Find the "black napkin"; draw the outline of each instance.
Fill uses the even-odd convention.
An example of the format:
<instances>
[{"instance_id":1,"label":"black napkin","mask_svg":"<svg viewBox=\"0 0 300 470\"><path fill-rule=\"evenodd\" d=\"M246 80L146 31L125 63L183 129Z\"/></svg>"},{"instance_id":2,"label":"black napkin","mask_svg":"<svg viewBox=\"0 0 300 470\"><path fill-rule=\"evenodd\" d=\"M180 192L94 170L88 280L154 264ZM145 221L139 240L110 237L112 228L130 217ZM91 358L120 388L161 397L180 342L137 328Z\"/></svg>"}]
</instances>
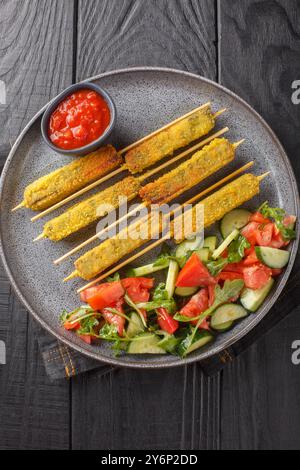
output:
<instances>
[{"instance_id":1,"label":"black napkin","mask_svg":"<svg viewBox=\"0 0 300 470\"><path fill-rule=\"evenodd\" d=\"M273 307L268 314L254 329L238 342L220 353L204 361L199 362L204 374L211 376L219 372L227 363L231 362L251 345L298 307L300 306L299 296L300 282L300 275L299 271L300 263L300 257L298 256L291 275L283 292ZM39 345L48 375L52 379L69 378L87 371L96 370L103 375L111 372L117 368L92 359L91 359L64 345L35 323L34 328Z\"/></svg>"}]
</instances>

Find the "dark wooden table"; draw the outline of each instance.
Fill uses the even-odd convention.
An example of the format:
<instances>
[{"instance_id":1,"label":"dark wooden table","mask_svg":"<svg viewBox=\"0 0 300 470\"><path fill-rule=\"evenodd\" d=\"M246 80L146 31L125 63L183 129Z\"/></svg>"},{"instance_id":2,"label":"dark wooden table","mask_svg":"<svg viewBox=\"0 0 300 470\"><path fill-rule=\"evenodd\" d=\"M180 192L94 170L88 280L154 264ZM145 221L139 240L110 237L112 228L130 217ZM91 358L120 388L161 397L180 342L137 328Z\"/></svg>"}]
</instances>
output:
<instances>
[{"instance_id":1,"label":"dark wooden table","mask_svg":"<svg viewBox=\"0 0 300 470\"><path fill-rule=\"evenodd\" d=\"M260 112L278 135L287 150L298 178L300 174L300 105L292 104L293 82L300 79L300 0L0 0L0 79L6 84L7 104L0 104L0 162L2 168L12 143L20 131L41 106L72 82L106 71L123 67L147 65L169 67L187 70L220 82L239 94ZM0 365L0 449L221 449L300 448L300 366L292 365L292 342L300 338L300 310L294 312L220 374L212 379L205 378L197 364L168 371L145 372L120 370L101 379L95 372L67 381L52 383L47 378L32 329L33 322L12 292L2 268L0 274L0 339L7 343L7 365Z\"/></svg>"}]
</instances>

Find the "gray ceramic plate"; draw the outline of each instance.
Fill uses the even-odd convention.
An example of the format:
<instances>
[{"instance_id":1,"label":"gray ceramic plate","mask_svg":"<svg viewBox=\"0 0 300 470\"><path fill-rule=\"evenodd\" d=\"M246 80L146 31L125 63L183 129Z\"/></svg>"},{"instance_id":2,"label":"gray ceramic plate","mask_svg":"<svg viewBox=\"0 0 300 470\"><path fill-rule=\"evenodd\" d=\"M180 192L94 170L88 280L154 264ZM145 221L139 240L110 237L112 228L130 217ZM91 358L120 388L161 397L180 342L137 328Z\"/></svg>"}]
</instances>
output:
<instances>
[{"instance_id":1,"label":"gray ceramic plate","mask_svg":"<svg viewBox=\"0 0 300 470\"><path fill-rule=\"evenodd\" d=\"M218 336L213 344L192 354L184 362L173 356L134 356L114 357L109 344L103 343L91 346L84 344L72 334L62 329L59 323L59 315L63 308L72 309L79 305L75 289L82 284L78 280L64 285L61 280L73 270L71 260L56 268L51 262L89 234L95 232L93 227L88 233L80 234L60 244L54 244L47 240L33 244L32 239L42 231L43 221L34 224L30 222L31 213L27 209L11 215L11 208L21 201L25 186L37 178L70 161L70 157L60 156L46 146L40 132L41 110L32 120L21 134L12 149L3 172L1 188L1 241L3 262L12 285L27 309L48 331L70 346L91 357L120 366L127 366L139 368L158 368L175 366L204 359L219 352L239 339L252 329L268 312L284 287L290 273L296 254L298 241L292 244L290 263L271 294L257 314L250 316L238 324L233 330ZM296 182L286 154L272 131L259 115L241 99L226 89L210 81L195 75L168 69L138 68L107 73L91 79L109 92L116 103L118 114L116 132L112 139L117 148L121 148L197 106L211 100L215 111L226 106L229 111L219 119L217 129L226 125L231 129L228 135L233 142L245 138L246 142L238 151L236 162L207 181L205 186L250 160L255 159L256 164L253 170L257 175L270 170L271 176L262 183L261 195L249 203L248 207L253 209L268 198L272 205L283 207L289 213L298 215L298 196ZM202 190L203 184L195 190ZM140 263L148 261L144 257Z\"/></svg>"}]
</instances>

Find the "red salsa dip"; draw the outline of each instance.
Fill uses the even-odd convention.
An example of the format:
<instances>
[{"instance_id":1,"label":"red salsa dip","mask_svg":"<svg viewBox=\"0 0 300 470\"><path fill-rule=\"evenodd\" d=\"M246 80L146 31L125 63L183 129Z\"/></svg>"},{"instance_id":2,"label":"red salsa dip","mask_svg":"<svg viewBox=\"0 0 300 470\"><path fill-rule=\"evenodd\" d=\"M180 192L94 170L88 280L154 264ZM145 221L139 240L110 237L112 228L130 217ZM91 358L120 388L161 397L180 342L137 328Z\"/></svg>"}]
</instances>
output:
<instances>
[{"instance_id":1,"label":"red salsa dip","mask_svg":"<svg viewBox=\"0 0 300 470\"><path fill-rule=\"evenodd\" d=\"M90 89L83 89L73 93L61 102L51 116L49 122L48 135L52 143L59 148L68 150L80 148L98 139L105 131L109 125L111 119L110 110L107 103L101 95Z\"/></svg>"}]
</instances>

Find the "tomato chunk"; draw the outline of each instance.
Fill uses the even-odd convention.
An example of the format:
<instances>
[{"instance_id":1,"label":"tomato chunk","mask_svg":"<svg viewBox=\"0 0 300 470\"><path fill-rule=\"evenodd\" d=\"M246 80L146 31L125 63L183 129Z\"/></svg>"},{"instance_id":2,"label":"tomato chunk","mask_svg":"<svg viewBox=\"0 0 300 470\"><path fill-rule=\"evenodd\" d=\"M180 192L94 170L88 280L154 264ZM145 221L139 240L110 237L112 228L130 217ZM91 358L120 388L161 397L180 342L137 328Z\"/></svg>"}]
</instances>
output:
<instances>
[{"instance_id":1,"label":"tomato chunk","mask_svg":"<svg viewBox=\"0 0 300 470\"><path fill-rule=\"evenodd\" d=\"M104 319L110 324L116 325L119 336L123 336L124 333L125 319L123 316L113 313L103 308L102 312ZM123 300L120 300L110 307L113 308L123 314Z\"/></svg>"},{"instance_id":2,"label":"tomato chunk","mask_svg":"<svg viewBox=\"0 0 300 470\"><path fill-rule=\"evenodd\" d=\"M82 296L89 305L95 310L101 310L114 304L120 300L124 296L125 292L121 282L117 281L115 282L100 284L100 285L84 291L84 295Z\"/></svg>"},{"instance_id":3,"label":"tomato chunk","mask_svg":"<svg viewBox=\"0 0 300 470\"><path fill-rule=\"evenodd\" d=\"M190 299L190 301L180 310L180 314L191 318L196 317L208 309L209 305L209 293L207 288L202 289ZM209 329L209 325L206 319L198 328L205 329ZM195 325L197 324L197 320L190 322Z\"/></svg>"},{"instance_id":4,"label":"tomato chunk","mask_svg":"<svg viewBox=\"0 0 300 470\"><path fill-rule=\"evenodd\" d=\"M259 261L256 254L255 247L253 246L249 249L244 251L246 256L244 260L243 261L243 265L246 266L251 266L251 265L256 263L259 262Z\"/></svg>"},{"instance_id":5,"label":"tomato chunk","mask_svg":"<svg viewBox=\"0 0 300 470\"><path fill-rule=\"evenodd\" d=\"M93 339L91 335L80 335L81 340L88 344L91 344L92 343L92 339Z\"/></svg>"},{"instance_id":6,"label":"tomato chunk","mask_svg":"<svg viewBox=\"0 0 300 470\"><path fill-rule=\"evenodd\" d=\"M250 216L250 222L256 222L260 224L267 224L271 222L271 220L267 218L265 218L260 212L256 212Z\"/></svg>"},{"instance_id":7,"label":"tomato chunk","mask_svg":"<svg viewBox=\"0 0 300 470\"><path fill-rule=\"evenodd\" d=\"M216 283L215 279L212 277L206 267L205 267L196 253L193 254L180 272L176 284L177 287L195 287L213 285Z\"/></svg>"},{"instance_id":8,"label":"tomato chunk","mask_svg":"<svg viewBox=\"0 0 300 470\"><path fill-rule=\"evenodd\" d=\"M257 264L250 267L246 267L244 270L244 276L245 286L249 288L254 290L262 288L268 283L272 275L272 270L266 266L260 263Z\"/></svg>"},{"instance_id":9,"label":"tomato chunk","mask_svg":"<svg viewBox=\"0 0 300 470\"><path fill-rule=\"evenodd\" d=\"M270 245L274 231L274 224L272 223L268 223L262 227L258 228L255 233L257 244L257 245L262 246L268 247Z\"/></svg>"},{"instance_id":10,"label":"tomato chunk","mask_svg":"<svg viewBox=\"0 0 300 470\"><path fill-rule=\"evenodd\" d=\"M127 292L132 301L136 303L143 302L149 302L150 294L149 290L154 287L154 279L138 277L139 278L127 278L121 281L124 288Z\"/></svg>"},{"instance_id":11,"label":"tomato chunk","mask_svg":"<svg viewBox=\"0 0 300 470\"><path fill-rule=\"evenodd\" d=\"M179 327L179 322L172 317L165 308L160 308L156 310L158 315L157 320L159 325L161 329L165 331L169 334L173 334Z\"/></svg>"},{"instance_id":12,"label":"tomato chunk","mask_svg":"<svg viewBox=\"0 0 300 470\"><path fill-rule=\"evenodd\" d=\"M251 245L256 245L256 233L259 227L260 227L260 223L256 222L250 222L241 230L241 234L246 238Z\"/></svg>"}]
</instances>

